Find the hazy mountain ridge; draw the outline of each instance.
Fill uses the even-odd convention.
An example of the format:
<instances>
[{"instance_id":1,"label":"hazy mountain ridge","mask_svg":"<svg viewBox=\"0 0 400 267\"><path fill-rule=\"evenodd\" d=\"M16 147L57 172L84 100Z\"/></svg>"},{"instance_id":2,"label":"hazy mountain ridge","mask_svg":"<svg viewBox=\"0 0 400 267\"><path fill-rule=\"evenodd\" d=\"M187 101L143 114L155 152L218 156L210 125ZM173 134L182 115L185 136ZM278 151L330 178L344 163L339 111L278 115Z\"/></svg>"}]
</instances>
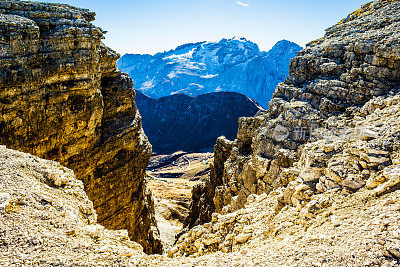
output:
<instances>
[{"instance_id":1,"label":"hazy mountain ridge","mask_svg":"<svg viewBox=\"0 0 400 267\"><path fill-rule=\"evenodd\" d=\"M129 73L134 82L136 89L151 97L156 98L181 93L191 96L197 96L205 93L223 91L232 91L241 93L256 101L265 107L272 96L274 90L278 83L283 82L288 74L290 59L294 57L301 47L294 43L284 40L280 41L268 52L261 52L258 45L243 38L236 38L230 39L222 39L219 43L207 42L191 43L179 46L174 50L152 55L126 54L117 63L119 68L123 71Z\"/></svg>"},{"instance_id":2,"label":"hazy mountain ridge","mask_svg":"<svg viewBox=\"0 0 400 267\"><path fill-rule=\"evenodd\" d=\"M142 116L143 128L153 147L153 152L160 153L172 153L176 151L183 150L188 152L211 151L217 138L222 135L232 138L236 138L239 117L249 116L253 116L262 109L256 102L239 93L231 92L219 92L204 94L196 97L192 97L180 94L154 99L147 96L136 90L136 104Z\"/></svg>"}]
</instances>

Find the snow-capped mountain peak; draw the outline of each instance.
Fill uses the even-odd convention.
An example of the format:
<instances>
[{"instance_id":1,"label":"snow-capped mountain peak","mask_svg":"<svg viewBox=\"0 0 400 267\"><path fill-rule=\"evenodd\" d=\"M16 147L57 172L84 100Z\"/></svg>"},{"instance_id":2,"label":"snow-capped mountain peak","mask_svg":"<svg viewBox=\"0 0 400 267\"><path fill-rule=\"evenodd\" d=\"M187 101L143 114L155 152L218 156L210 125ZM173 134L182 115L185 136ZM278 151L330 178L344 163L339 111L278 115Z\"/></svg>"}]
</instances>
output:
<instances>
[{"instance_id":1,"label":"snow-capped mountain peak","mask_svg":"<svg viewBox=\"0 0 400 267\"><path fill-rule=\"evenodd\" d=\"M239 36L235 36L230 40L245 42L247 42L247 39L244 37Z\"/></svg>"},{"instance_id":2,"label":"snow-capped mountain peak","mask_svg":"<svg viewBox=\"0 0 400 267\"><path fill-rule=\"evenodd\" d=\"M230 39L223 39L218 42L203 42L184 44L172 50L154 55L124 55L118 62L118 67L123 71L128 73L134 81L135 88L149 96L155 98L181 93L191 96L217 91L232 91L241 93L259 102L262 106L266 107L277 84L287 77L290 59L302 48L295 44L285 40L278 42L269 52L260 52L258 45L242 37L234 37Z\"/></svg>"}]
</instances>

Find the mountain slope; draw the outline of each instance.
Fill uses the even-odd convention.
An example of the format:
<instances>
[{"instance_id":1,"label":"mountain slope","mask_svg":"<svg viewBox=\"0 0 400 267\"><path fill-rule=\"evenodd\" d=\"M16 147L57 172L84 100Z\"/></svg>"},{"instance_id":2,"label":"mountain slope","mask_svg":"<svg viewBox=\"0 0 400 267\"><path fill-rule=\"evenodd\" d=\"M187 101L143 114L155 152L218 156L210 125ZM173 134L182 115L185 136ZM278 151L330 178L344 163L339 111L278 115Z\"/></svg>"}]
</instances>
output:
<instances>
[{"instance_id":1,"label":"mountain slope","mask_svg":"<svg viewBox=\"0 0 400 267\"><path fill-rule=\"evenodd\" d=\"M138 91L136 93L136 100L137 106L142 116L143 128L153 147L154 152L167 154L182 150L189 152L212 151L212 148L217 138L222 135L232 138L236 136L239 117L248 116L253 116L262 109L253 101L243 95L233 92L222 92L205 94L195 97L195 98L181 94L154 99L146 96Z\"/></svg>"},{"instance_id":2,"label":"mountain slope","mask_svg":"<svg viewBox=\"0 0 400 267\"><path fill-rule=\"evenodd\" d=\"M57 162L41 159L32 155L13 150L0 145L0 204L5 197L9 201L0 210L0 253L0 266L52 266L56 265L77 266L128 266L130 257L137 258L144 257L143 248L136 243L129 240L128 230L109 230L97 223L97 215L90 200L84 190L84 184L76 178L73 171L62 166Z\"/></svg>"},{"instance_id":3,"label":"mountain slope","mask_svg":"<svg viewBox=\"0 0 400 267\"><path fill-rule=\"evenodd\" d=\"M99 223L111 229L128 229L131 238L141 244L147 253L160 253L162 249L154 215L154 205L144 179L146 167L151 155L151 146L143 132L140 115L135 105L132 80L116 68L116 61L120 56L101 42L104 32L90 22L95 19L95 14L85 9L81 9L66 5L13 0L9 1L0 0L0 144L47 159L55 160L73 170L78 178L84 182L86 192L93 203L97 213Z\"/></svg>"},{"instance_id":4,"label":"mountain slope","mask_svg":"<svg viewBox=\"0 0 400 267\"><path fill-rule=\"evenodd\" d=\"M243 243L250 244L259 238L265 242L271 241L276 244L282 240L285 247L292 246L301 254L299 262L292 265L309 265L305 260L316 253L309 250L316 240L330 255L318 252L321 256L316 262L329 266L385 266L398 266L400 258L399 219L398 207L391 206L400 202L400 62L400 1L382 0L369 3L326 31L326 35L322 38L312 42L291 61L290 73L285 82L278 85L267 111L259 116L240 119L237 139L233 142L220 137L215 147L214 160L209 178L202 184L194 188L190 215L185 222L190 231L181 235L170 255L200 255L212 251L236 252ZM246 206L253 206L256 195L261 195L260 213L247 210ZM287 262L287 254L281 250L282 263Z\"/></svg>"},{"instance_id":5,"label":"mountain slope","mask_svg":"<svg viewBox=\"0 0 400 267\"><path fill-rule=\"evenodd\" d=\"M136 89L151 97L156 98L181 93L191 96L197 96L205 93L223 91L232 91L241 93L256 101L265 107L270 99L277 84L284 81L288 74L290 61L301 48L296 44L285 40L278 42L269 52L261 52L256 44L241 38L224 39L217 43L207 42L192 43L183 45L173 50L152 56L148 55L126 54L117 63L119 68L130 75L134 82Z\"/></svg>"}]
</instances>

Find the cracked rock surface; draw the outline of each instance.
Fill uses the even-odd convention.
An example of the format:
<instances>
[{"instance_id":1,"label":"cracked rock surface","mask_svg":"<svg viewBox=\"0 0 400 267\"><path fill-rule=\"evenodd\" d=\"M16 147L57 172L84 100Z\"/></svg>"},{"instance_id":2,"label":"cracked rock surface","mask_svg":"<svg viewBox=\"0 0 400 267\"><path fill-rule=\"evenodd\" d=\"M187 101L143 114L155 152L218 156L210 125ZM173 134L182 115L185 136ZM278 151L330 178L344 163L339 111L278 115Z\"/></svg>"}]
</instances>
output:
<instances>
[{"instance_id":1,"label":"cracked rock surface","mask_svg":"<svg viewBox=\"0 0 400 267\"><path fill-rule=\"evenodd\" d=\"M139 244L130 241L127 230L109 230L97 223L97 216L92 203L86 195L82 181L76 179L73 171L62 166L57 162L40 159L34 156L0 146L0 192L9 194L9 204L4 208L0 208L0 265L5 266L27 266L34 265L41 266L73 264L78 265L95 264L101 266L107 266L127 263L130 257L140 258L144 256L143 249Z\"/></svg>"},{"instance_id":2,"label":"cracked rock surface","mask_svg":"<svg viewBox=\"0 0 400 267\"><path fill-rule=\"evenodd\" d=\"M284 83L278 85L267 112L256 117L240 119L237 139L233 141L219 139L215 147L214 165L211 169L210 178L193 190L193 199L190 214L174 248L170 250L170 256L183 255L201 255L217 251L241 251L242 244L250 242L263 223L273 228L282 227L284 235L291 232L287 222L295 219L294 225L303 225L307 230L300 237L299 246L306 251L313 248L306 246L305 236L326 232L319 215L328 212L341 202L356 209L350 216L350 224L357 225L358 215L371 221L382 222L385 216L377 213L363 217L362 207L384 205L386 194L393 194L393 199L388 201L400 202L397 193L400 188L399 158L400 148L400 61L399 44L400 24L400 1L382 0L367 4L327 30L324 37L308 44L291 62L289 75ZM358 226L353 228L345 226L343 231L364 237L357 240L353 235L347 235L350 241L361 245L350 250L359 253L352 256L355 260L343 259L343 265L361 265L366 261L393 264L397 263L396 249L387 249L370 251L369 245L375 247L374 241L369 238L368 229ZM340 256L347 254L332 243L330 251L338 257L331 262L332 266L342 263ZM257 195L264 195L267 200L259 212L254 211L253 200ZM398 249L399 240L395 238L398 225L397 221L391 221L395 225L390 232L392 245ZM286 262L291 257L281 259L288 264L304 264L303 257L297 262ZM397 216L399 211L395 208L387 216ZM289 211L291 215L284 220L279 219ZM298 248L290 246L286 240L283 245L293 249ZM272 245L280 239L272 237ZM339 226L342 220L334 217ZM256 216L263 216L269 218L264 220ZM372 236L381 236L375 231ZM267 241L270 230L266 230ZM339 237L334 232L332 238Z\"/></svg>"},{"instance_id":3,"label":"cracked rock surface","mask_svg":"<svg viewBox=\"0 0 400 267\"><path fill-rule=\"evenodd\" d=\"M373 184L374 179L388 179L381 178L385 168L399 164L399 132L400 44L398 36L400 32L400 1L382 0L367 4L337 24L328 29L324 37L308 44L291 62L289 75L284 83L279 84L269 105L269 110L260 116L240 119L237 138L231 146L228 157L215 157L215 165L223 166L222 170L211 176L202 189L195 191L191 217L191 222L198 220L203 223L210 220L212 212L227 213L244 207L247 197L252 194L269 193L279 188L302 187L305 195L320 193L336 188L353 191ZM197 224L190 223L189 228ZM216 148L216 156L220 153ZM287 199L281 203L288 203Z\"/></svg>"},{"instance_id":4,"label":"cracked rock surface","mask_svg":"<svg viewBox=\"0 0 400 267\"><path fill-rule=\"evenodd\" d=\"M7 1L3 0L0 4L0 144L47 159L55 160L73 170L78 178L84 182L85 189L97 212L99 223L111 229L128 229L130 237L141 244L147 253L161 253L162 247L154 216L154 204L144 179L146 167L151 155L151 146L143 132L140 115L135 104L135 96L131 79L116 68L116 61L120 56L102 44L103 31L92 24L95 14L87 10L64 5L12 0Z\"/></svg>"}]
</instances>

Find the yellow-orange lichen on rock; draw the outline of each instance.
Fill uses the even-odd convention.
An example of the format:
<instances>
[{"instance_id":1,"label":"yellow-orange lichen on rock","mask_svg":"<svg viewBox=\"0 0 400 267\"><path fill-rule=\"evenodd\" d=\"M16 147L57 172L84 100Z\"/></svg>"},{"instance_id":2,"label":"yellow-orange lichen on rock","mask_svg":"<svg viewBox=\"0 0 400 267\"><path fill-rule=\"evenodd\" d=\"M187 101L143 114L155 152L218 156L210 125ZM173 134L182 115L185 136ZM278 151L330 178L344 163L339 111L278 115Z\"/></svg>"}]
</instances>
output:
<instances>
[{"instance_id":1,"label":"yellow-orange lichen on rock","mask_svg":"<svg viewBox=\"0 0 400 267\"><path fill-rule=\"evenodd\" d=\"M141 244L147 253L160 253L162 249L154 216L154 205L144 180L145 170L151 154L151 147L142 129L140 115L135 105L132 80L116 68L116 61L120 56L102 44L103 31L90 23L94 18L95 14L85 9L76 8L66 5L19 1L0 1L0 144L44 158L55 160L75 171L77 177L84 182L86 191L92 201L97 212L99 222L105 226L114 229L128 229L131 238Z\"/></svg>"}]
</instances>

